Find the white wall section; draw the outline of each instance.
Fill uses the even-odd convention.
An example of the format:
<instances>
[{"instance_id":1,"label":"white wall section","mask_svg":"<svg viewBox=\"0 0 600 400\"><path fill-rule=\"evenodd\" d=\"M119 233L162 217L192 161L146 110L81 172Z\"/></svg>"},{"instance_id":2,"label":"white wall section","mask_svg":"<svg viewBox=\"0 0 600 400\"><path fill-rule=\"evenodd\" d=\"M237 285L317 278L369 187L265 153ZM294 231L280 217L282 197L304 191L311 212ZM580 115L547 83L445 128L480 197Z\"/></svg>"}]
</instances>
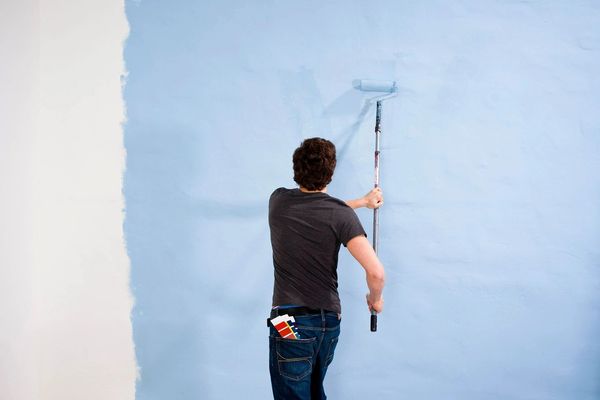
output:
<instances>
[{"instance_id":1,"label":"white wall section","mask_svg":"<svg viewBox=\"0 0 600 400\"><path fill-rule=\"evenodd\" d=\"M0 200L0 250L2 259L0 269L0 399L134 399L136 371L130 319L133 302L129 289L129 263L124 244L122 229L124 203L121 188L125 156L122 140L124 109L121 92L121 77L124 72L123 44L128 32L123 2L118 0L6 1L0 4L0 155L0 175L3 195Z\"/></svg>"}]
</instances>

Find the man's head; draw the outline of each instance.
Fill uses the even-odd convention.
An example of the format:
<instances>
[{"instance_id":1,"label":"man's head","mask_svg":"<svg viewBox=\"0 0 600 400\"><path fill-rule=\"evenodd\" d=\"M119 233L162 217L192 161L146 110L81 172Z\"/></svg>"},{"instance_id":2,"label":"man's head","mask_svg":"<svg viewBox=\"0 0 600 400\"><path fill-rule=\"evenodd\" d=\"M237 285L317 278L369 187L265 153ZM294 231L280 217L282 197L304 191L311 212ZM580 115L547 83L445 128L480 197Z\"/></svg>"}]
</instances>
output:
<instances>
[{"instance_id":1,"label":"man's head","mask_svg":"<svg viewBox=\"0 0 600 400\"><path fill-rule=\"evenodd\" d=\"M321 190L327 186L331 181L336 164L336 152L335 145L331 142L325 139L319 138L311 138L303 141L301 145L294 151L293 158L294 181L304 188L310 190Z\"/></svg>"}]
</instances>

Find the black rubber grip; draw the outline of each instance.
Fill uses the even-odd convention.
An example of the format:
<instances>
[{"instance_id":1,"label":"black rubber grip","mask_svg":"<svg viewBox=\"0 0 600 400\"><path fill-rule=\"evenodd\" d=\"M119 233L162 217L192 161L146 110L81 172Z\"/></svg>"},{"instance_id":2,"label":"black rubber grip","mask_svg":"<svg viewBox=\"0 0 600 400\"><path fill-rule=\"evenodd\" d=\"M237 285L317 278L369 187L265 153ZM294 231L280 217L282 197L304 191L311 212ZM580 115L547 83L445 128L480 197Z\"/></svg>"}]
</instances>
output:
<instances>
[{"instance_id":1,"label":"black rubber grip","mask_svg":"<svg viewBox=\"0 0 600 400\"><path fill-rule=\"evenodd\" d=\"M373 312L372 311L370 322L370 328L371 332L376 332L377 330L377 314Z\"/></svg>"}]
</instances>

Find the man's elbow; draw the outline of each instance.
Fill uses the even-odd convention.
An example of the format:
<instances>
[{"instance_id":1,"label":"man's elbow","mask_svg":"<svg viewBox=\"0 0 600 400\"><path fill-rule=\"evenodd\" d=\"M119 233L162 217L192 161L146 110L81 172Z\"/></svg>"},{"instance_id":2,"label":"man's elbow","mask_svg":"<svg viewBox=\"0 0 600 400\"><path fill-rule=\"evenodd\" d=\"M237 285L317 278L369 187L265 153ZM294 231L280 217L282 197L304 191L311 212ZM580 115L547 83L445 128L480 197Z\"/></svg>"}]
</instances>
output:
<instances>
[{"instance_id":1,"label":"man's elbow","mask_svg":"<svg viewBox=\"0 0 600 400\"><path fill-rule=\"evenodd\" d=\"M377 284L383 286L385 282L385 274L384 269L381 267L372 270L367 273L368 279L372 282Z\"/></svg>"}]
</instances>

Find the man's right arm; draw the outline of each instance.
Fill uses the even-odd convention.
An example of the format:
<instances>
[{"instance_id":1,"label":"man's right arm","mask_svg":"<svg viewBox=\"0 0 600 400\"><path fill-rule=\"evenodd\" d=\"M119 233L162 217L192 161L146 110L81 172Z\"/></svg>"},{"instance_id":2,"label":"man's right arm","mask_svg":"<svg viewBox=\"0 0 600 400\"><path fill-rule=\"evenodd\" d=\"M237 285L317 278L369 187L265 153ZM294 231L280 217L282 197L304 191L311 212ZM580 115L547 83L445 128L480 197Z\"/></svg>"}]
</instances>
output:
<instances>
[{"instance_id":1,"label":"man's right arm","mask_svg":"<svg viewBox=\"0 0 600 400\"><path fill-rule=\"evenodd\" d=\"M361 265L365 269L367 285L370 292L367 297L367 301L369 308L374 310L378 313L382 311L383 305L382 291L384 286L385 278L384 268L377 256L371 245L365 236L361 235L353 238L347 242L347 247L352 255Z\"/></svg>"}]
</instances>

